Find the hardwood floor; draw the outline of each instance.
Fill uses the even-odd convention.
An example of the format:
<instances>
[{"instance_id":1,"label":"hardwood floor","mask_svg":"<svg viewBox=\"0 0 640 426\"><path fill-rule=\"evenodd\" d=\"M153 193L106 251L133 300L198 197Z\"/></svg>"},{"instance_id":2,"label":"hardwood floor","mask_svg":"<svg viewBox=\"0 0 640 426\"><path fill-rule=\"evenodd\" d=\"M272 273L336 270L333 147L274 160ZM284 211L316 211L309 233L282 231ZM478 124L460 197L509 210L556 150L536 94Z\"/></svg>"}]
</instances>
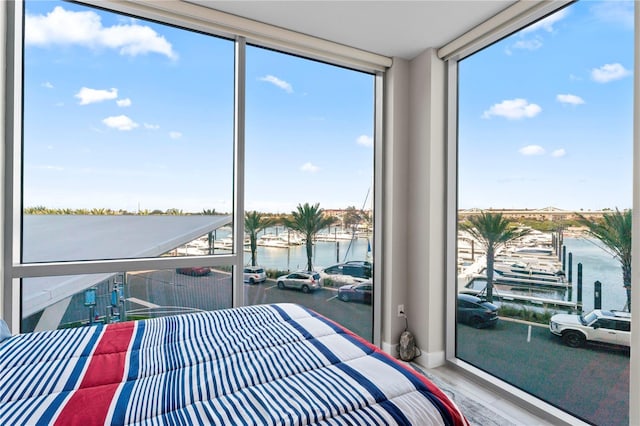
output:
<instances>
[{"instance_id":1,"label":"hardwood floor","mask_svg":"<svg viewBox=\"0 0 640 426\"><path fill-rule=\"evenodd\" d=\"M452 368L446 366L433 369L423 369L426 375L456 402L472 425L485 426L491 425L500 426L545 426L554 424L541 418L508 400L503 398L496 393L474 381Z\"/></svg>"}]
</instances>

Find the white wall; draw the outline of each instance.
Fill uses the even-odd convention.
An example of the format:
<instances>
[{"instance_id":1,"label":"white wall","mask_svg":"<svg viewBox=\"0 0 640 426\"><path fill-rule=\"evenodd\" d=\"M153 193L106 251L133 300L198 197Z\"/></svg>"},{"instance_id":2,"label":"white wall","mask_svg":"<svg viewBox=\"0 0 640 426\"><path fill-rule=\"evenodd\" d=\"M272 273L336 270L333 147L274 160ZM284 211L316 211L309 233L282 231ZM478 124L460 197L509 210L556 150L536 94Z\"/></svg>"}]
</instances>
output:
<instances>
[{"instance_id":1,"label":"white wall","mask_svg":"<svg viewBox=\"0 0 640 426\"><path fill-rule=\"evenodd\" d=\"M435 49L428 49L410 62L396 59L386 78L385 139L385 205L383 303L382 333L383 349L395 355L399 337L405 327L405 319L397 317L397 305L404 304L409 327L422 354L416 361L426 367L434 367L445 363L445 172L446 158L445 143L445 64L437 58Z\"/></svg>"},{"instance_id":2,"label":"white wall","mask_svg":"<svg viewBox=\"0 0 640 426\"><path fill-rule=\"evenodd\" d=\"M382 325L381 336L383 349L393 355L397 354L396 347L400 335L404 329L404 319L397 317L397 305L402 304L407 305L407 288L405 284L408 280L407 261L407 207L409 194L407 190L409 143L409 106L407 100L409 96L409 61L396 58L385 77L384 135L383 152L383 198L384 219L382 244L383 274L382 305Z\"/></svg>"},{"instance_id":3,"label":"white wall","mask_svg":"<svg viewBox=\"0 0 640 426\"><path fill-rule=\"evenodd\" d=\"M409 267L407 313L409 317L409 325L416 337L416 341L423 355L415 361L429 368L441 365L445 362L445 217L445 199L446 165L445 132L446 106L445 102L446 76L444 62L437 58L436 49L428 49L410 62L410 85L409 108L410 112L409 175L409 185L407 259Z\"/></svg>"}]
</instances>

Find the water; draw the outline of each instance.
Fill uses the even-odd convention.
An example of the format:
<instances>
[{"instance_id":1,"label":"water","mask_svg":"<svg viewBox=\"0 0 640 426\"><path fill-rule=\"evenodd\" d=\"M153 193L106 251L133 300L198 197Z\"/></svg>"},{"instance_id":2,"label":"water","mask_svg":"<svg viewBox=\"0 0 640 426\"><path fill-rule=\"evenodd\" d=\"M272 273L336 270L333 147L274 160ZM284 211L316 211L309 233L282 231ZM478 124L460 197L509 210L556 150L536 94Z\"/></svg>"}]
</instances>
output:
<instances>
[{"instance_id":1,"label":"water","mask_svg":"<svg viewBox=\"0 0 640 426\"><path fill-rule=\"evenodd\" d=\"M346 261L355 260L367 260L367 251L368 243L366 238L360 238L350 241L344 240L336 242L331 242L319 241L314 244L314 251L312 261L313 265L316 270ZM257 246L257 263L262 266L268 269L275 269L283 271L305 269L307 265L306 244L284 248ZM245 252L244 255L245 264L250 264L251 260L251 256L250 252ZM339 244L339 251L337 251L337 244Z\"/></svg>"},{"instance_id":2,"label":"water","mask_svg":"<svg viewBox=\"0 0 640 426\"><path fill-rule=\"evenodd\" d=\"M563 242L566 247L567 257L567 265L565 269L568 277L568 255L572 252L573 264L573 301L577 296L577 264L582 262L583 280L583 310L587 311L594 308L594 282L599 280L602 284L602 308L622 310L625 306L626 300L626 293L622 283L622 269L618 260L598 246L599 241L591 239L579 238L564 238Z\"/></svg>"},{"instance_id":3,"label":"water","mask_svg":"<svg viewBox=\"0 0 640 426\"><path fill-rule=\"evenodd\" d=\"M318 241L314 244L312 262L314 269L318 270L339 263L355 260L367 260L372 261L372 253L369 248L373 246L372 236L361 236L352 240L324 241ZM282 271L292 271L306 269L307 265L306 244L292 245L288 248L257 246L257 264L266 268ZM275 235L284 232L282 227L272 227L258 233L258 238L266 233ZM216 234L217 240L230 236L230 229L220 229ZM251 264L251 251L244 251L244 265ZM332 227L328 235L333 235L335 231ZM221 248L215 251L221 252Z\"/></svg>"}]
</instances>

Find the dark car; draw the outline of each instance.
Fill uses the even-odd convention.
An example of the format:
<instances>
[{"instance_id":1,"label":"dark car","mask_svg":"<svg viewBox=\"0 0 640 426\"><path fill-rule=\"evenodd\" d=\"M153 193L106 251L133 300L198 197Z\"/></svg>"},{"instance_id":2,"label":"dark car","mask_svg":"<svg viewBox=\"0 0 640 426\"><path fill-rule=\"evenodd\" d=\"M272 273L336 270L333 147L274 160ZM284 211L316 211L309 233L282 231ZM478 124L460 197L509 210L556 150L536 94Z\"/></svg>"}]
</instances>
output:
<instances>
[{"instance_id":1,"label":"dark car","mask_svg":"<svg viewBox=\"0 0 640 426\"><path fill-rule=\"evenodd\" d=\"M363 302L361 303L371 304L372 296L372 283L369 281L364 283L346 285L342 286L338 289L338 298L343 301L347 302L352 301Z\"/></svg>"},{"instance_id":2,"label":"dark car","mask_svg":"<svg viewBox=\"0 0 640 426\"><path fill-rule=\"evenodd\" d=\"M185 268L180 268L176 269L176 272L180 274L192 276L205 276L210 274L212 270L208 267L187 267Z\"/></svg>"},{"instance_id":3,"label":"dark car","mask_svg":"<svg viewBox=\"0 0 640 426\"><path fill-rule=\"evenodd\" d=\"M362 261L350 261L348 262L334 265L326 268L320 271L322 278L329 279L336 283L354 284L364 282L372 277L372 268L370 262Z\"/></svg>"},{"instance_id":4,"label":"dark car","mask_svg":"<svg viewBox=\"0 0 640 426\"><path fill-rule=\"evenodd\" d=\"M457 321L477 328L494 327L498 320L498 307L495 305L479 297L467 294L458 294L457 311Z\"/></svg>"},{"instance_id":5,"label":"dark car","mask_svg":"<svg viewBox=\"0 0 640 426\"><path fill-rule=\"evenodd\" d=\"M305 293L321 288L323 285L323 281L319 273L312 271L300 271L281 276L277 278L277 284L278 288L283 289L287 287L296 288Z\"/></svg>"}]
</instances>

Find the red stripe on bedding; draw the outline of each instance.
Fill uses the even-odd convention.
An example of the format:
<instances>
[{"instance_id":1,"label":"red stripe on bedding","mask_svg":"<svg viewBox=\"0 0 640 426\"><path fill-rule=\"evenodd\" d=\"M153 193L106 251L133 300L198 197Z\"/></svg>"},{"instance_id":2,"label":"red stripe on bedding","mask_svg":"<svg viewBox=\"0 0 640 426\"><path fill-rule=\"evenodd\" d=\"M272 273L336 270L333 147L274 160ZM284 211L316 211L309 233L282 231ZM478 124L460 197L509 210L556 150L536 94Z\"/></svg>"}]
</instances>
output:
<instances>
[{"instance_id":1,"label":"red stripe on bedding","mask_svg":"<svg viewBox=\"0 0 640 426\"><path fill-rule=\"evenodd\" d=\"M458 416L453 416L454 424L456 426L469 426L469 422L454 402L439 388L426 377L408 364L403 362L401 362L391 356L360 336L354 333L340 324L333 320L322 316L323 319L334 324L360 343L386 358L391 362L410 372L414 376L418 378L427 388L432 393L452 412L458 414Z\"/></svg>"},{"instance_id":2,"label":"red stripe on bedding","mask_svg":"<svg viewBox=\"0 0 640 426\"><path fill-rule=\"evenodd\" d=\"M104 424L113 398L123 379L129 347L135 326L133 322L113 324L107 326L97 345L78 389L75 390L56 419L55 425L83 425Z\"/></svg>"}]
</instances>

